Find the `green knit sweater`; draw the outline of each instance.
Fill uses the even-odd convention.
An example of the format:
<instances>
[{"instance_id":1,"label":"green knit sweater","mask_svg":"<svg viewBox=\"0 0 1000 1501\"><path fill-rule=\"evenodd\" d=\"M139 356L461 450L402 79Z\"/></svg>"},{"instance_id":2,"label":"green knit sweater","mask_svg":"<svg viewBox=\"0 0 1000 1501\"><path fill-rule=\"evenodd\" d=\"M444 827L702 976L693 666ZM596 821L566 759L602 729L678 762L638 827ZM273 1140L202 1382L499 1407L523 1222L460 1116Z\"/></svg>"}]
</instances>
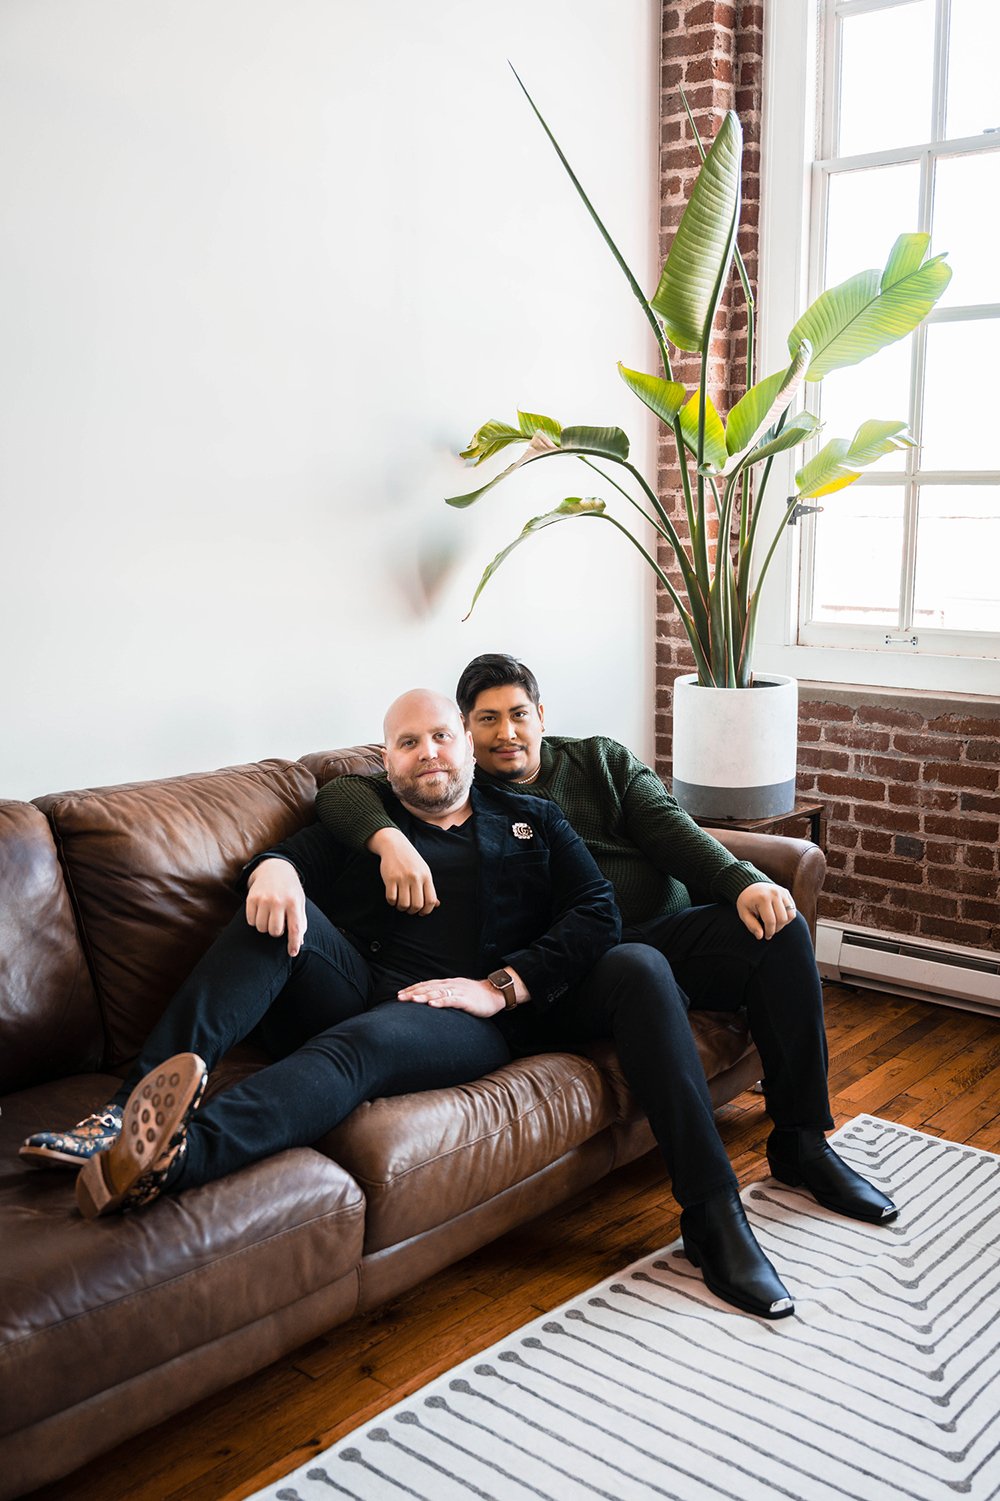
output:
<instances>
[{"instance_id":1,"label":"green knit sweater","mask_svg":"<svg viewBox=\"0 0 1000 1501\"><path fill-rule=\"evenodd\" d=\"M521 788L477 772L479 781L556 802L612 884L625 926L678 910L690 904L692 890L702 899L732 901L750 884L770 879L747 862L738 861L679 807L655 773L618 742L604 737L580 739L549 735L542 740L540 776L531 784ZM380 829L394 826L374 786L381 777L339 776L326 784L317 796L317 817L339 841L353 849L361 848Z\"/></svg>"}]
</instances>

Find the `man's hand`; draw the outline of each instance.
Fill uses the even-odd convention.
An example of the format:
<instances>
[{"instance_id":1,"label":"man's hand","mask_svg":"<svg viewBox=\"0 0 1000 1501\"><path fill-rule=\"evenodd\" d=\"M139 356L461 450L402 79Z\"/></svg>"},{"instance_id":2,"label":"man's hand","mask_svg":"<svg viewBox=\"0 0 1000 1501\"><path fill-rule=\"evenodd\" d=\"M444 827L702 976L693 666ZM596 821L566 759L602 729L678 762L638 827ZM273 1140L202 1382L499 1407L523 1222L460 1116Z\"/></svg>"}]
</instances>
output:
<instances>
[{"instance_id":1,"label":"man's hand","mask_svg":"<svg viewBox=\"0 0 1000 1501\"><path fill-rule=\"evenodd\" d=\"M279 937L287 932L289 956L295 957L300 950L307 926L304 891L296 869L287 859L269 858L257 865L249 877L246 905L246 921L260 932Z\"/></svg>"},{"instance_id":2,"label":"man's hand","mask_svg":"<svg viewBox=\"0 0 1000 1501\"><path fill-rule=\"evenodd\" d=\"M380 872L385 888L387 902L401 912L413 915L429 915L439 904L430 868L414 846L399 829L387 828L377 831L367 842L367 848L381 858Z\"/></svg>"},{"instance_id":3,"label":"man's hand","mask_svg":"<svg viewBox=\"0 0 1000 1501\"><path fill-rule=\"evenodd\" d=\"M486 980L474 980L466 978L451 978L420 982L399 991L397 998L401 1001L417 1002L434 1008L463 1010L473 1015L488 1018L504 1009L504 996Z\"/></svg>"},{"instance_id":4,"label":"man's hand","mask_svg":"<svg viewBox=\"0 0 1000 1501\"><path fill-rule=\"evenodd\" d=\"M791 894L784 888L776 884L757 882L745 888L736 900L737 911L744 924L755 937L769 939L795 918L796 910Z\"/></svg>"}]
</instances>

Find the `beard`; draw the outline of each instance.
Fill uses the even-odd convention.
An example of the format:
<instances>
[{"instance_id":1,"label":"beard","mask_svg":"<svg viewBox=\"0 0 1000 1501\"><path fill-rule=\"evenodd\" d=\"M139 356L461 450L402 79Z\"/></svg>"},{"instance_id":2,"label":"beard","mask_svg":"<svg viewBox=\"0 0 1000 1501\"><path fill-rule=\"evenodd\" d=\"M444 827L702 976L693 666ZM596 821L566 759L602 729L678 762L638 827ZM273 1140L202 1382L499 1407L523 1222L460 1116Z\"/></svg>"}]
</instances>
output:
<instances>
[{"instance_id":1,"label":"beard","mask_svg":"<svg viewBox=\"0 0 1000 1501\"><path fill-rule=\"evenodd\" d=\"M403 803L423 811L435 813L464 802L471 785L476 764L470 756L466 763L459 768L443 767L444 779L437 778L432 782L425 776L416 775L407 777L395 775L390 767L387 773L391 789Z\"/></svg>"}]
</instances>

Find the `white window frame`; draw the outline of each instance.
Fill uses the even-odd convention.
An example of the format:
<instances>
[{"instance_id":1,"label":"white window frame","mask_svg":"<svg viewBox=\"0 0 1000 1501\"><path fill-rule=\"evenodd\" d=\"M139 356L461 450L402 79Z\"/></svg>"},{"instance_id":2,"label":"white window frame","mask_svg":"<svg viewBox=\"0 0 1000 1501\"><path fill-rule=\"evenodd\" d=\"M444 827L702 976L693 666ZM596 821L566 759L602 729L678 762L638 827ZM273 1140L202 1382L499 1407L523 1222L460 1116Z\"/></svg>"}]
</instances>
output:
<instances>
[{"instance_id":1,"label":"white window frame","mask_svg":"<svg viewBox=\"0 0 1000 1501\"><path fill-rule=\"evenodd\" d=\"M762 375L788 362L786 335L811 299L822 289L818 255L809 250L824 243L824 169L830 167L837 90L827 86L828 119L819 119L821 84L833 70L832 9L819 0L767 0L765 16L765 70L761 165L760 327L757 372ZM813 524L808 521L786 529L787 543L772 565L762 598L755 663L758 669L818 681L1000 696L1000 634L919 630L916 634L882 626L800 626L800 604L805 605L812 575ZM944 106L943 91L935 88L935 143L837 161L837 166L920 159L921 163L921 216L930 221L930 157L940 151ZM764 534L769 536L794 488L793 471L803 462L801 449L776 459L765 499ZM906 484L909 543L914 541L917 454L908 455L906 474L872 471L857 484ZM1000 317L1000 306L935 310L928 321L954 321L972 316ZM948 143L948 153L997 148L995 144L978 137ZM840 0L840 14L885 7L887 0ZM1000 471L962 472L961 483L1000 484ZM955 483L956 474L920 472L920 484ZM946 24L950 0L938 0L938 26ZM919 403L918 373L910 396L914 408ZM914 364L918 372L923 369L922 347ZM912 602L912 568L905 601Z\"/></svg>"}]
</instances>

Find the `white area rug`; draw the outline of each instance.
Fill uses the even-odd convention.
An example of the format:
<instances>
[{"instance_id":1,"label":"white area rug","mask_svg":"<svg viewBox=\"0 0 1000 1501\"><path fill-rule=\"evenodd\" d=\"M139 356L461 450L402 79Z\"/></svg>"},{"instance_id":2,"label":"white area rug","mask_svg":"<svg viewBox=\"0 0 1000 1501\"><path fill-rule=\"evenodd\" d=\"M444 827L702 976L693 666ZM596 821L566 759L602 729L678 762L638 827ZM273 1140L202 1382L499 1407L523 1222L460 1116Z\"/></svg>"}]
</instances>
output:
<instances>
[{"instance_id":1,"label":"white area rug","mask_svg":"<svg viewBox=\"0 0 1000 1501\"><path fill-rule=\"evenodd\" d=\"M676 1244L636 1264L447 1373L258 1496L286 1501L491 1498L495 1501L572 1501L596 1497L617 1501L792 1498L796 1501L925 1501L954 1495L981 1501L1000 1495L1000 1158L863 1115L842 1128L835 1139L844 1158L897 1199L902 1214L892 1227L863 1226L820 1209L807 1195L767 1180L743 1194L750 1221L796 1299L796 1316L772 1323L742 1315L713 1298Z\"/></svg>"}]
</instances>

